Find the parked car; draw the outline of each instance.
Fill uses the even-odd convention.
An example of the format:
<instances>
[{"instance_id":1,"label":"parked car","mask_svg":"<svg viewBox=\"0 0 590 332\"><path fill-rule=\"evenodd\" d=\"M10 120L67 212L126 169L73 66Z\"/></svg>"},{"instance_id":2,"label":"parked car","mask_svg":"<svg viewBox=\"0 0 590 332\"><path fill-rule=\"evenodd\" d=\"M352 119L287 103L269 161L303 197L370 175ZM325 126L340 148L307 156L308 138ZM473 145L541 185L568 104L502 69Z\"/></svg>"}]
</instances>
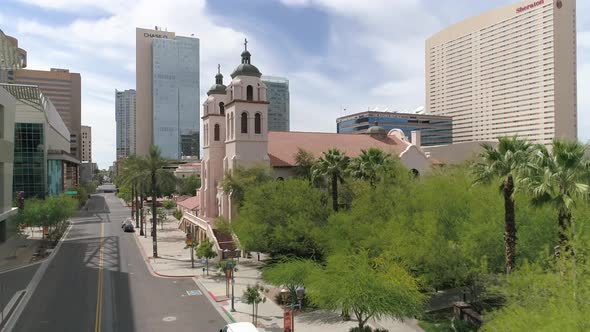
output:
<instances>
[{"instance_id":1,"label":"parked car","mask_svg":"<svg viewBox=\"0 0 590 332\"><path fill-rule=\"evenodd\" d=\"M126 232L134 232L134 228L132 220L128 219L127 219L123 222L122 227L125 233Z\"/></svg>"},{"instance_id":2,"label":"parked car","mask_svg":"<svg viewBox=\"0 0 590 332\"><path fill-rule=\"evenodd\" d=\"M258 332L258 330L252 323L248 322L237 322L239 323L234 323L226 325L223 329L220 329L220 332Z\"/></svg>"}]
</instances>

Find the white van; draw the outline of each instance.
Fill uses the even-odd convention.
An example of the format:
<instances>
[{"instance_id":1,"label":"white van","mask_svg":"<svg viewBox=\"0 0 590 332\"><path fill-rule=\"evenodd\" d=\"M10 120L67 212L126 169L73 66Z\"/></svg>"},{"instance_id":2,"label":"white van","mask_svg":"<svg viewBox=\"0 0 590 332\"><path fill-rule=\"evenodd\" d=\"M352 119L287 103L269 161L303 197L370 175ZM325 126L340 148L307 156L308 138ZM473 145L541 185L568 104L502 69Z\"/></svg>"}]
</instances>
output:
<instances>
[{"instance_id":1,"label":"white van","mask_svg":"<svg viewBox=\"0 0 590 332\"><path fill-rule=\"evenodd\" d=\"M258 330L252 323L248 322L237 322L239 323L234 323L226 325L223 329L220 330L220 332L259 332Z\"/></svg>"}]
</instances>

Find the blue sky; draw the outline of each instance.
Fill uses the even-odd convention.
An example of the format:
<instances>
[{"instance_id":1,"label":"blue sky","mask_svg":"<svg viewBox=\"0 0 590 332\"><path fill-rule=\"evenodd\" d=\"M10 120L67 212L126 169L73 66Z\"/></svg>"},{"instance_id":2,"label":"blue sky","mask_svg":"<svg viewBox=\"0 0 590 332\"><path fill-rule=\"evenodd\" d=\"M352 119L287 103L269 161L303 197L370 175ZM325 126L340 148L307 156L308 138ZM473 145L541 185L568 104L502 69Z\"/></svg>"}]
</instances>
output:
<instances>
[{"instance_id":1,"label":"blue sky","mask_svg":"<svg viewBox=\"0 0 590 332\"><path fill-rule=\"evenodd\" d=\"M266 75L286 76L290 79L291 99L291 129L309 131L335 131L335 118L341 115L378 107L401 111L415 109L424 104L424 40L446 26L477 14L516 1L502 0L487 1L459 0L218 0L213 1L197 0L1 0L0 30L19 39L19 46L27 50L29 69L67 68L82 75L82 123L93 127L93 157L101 168L107 168L115 158L114 90L135 88L135 27L163 26L181 35L195 34L201 41L201 97L213 82L218 62L226 79L238 63L244 37L248 38L253 63ZM590 95L582 92L590 90L590 16L580 14L590 12L590 1L577 1L578 43L578 135L584 141L590 139Z\"/></svg>"}]
</instances>

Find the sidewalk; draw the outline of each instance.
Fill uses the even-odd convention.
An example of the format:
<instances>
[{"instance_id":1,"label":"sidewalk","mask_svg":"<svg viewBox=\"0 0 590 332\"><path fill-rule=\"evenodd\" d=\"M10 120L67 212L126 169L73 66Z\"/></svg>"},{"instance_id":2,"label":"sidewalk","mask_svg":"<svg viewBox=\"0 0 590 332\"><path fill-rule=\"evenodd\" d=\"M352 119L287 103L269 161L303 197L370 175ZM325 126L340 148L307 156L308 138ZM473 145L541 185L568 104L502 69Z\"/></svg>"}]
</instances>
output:
<instances>
[{"instance_id":1,"label":"sidewalk","mask_svg":"<svg viewBox=\"0 0 590 332\"><path fill-rule=\"evenodd\" d=\"M148 229L148 238L140 237L137 229L136 231L138 242L152 269L157 275L183 277L193 276L197 278L208 294L222 311L226 313L230 321L243 322L252 322L252 306L242 302L241 297L247 286L262 282L259 269L265 264L257 261L256 256L252 259L240 258L235 273L234 296L234 304L235 312L231 312L231 284L228 297L226 293L226 283L224 275L217 270L215 261L209 263L209 276L203 275L202 269L205 265L195 257L195 269L191 268L190 251L184 248L185 234L178 227L179 221L170 216L162 231L158 226L158 253L160 257L155 260L152 256L152 240ZM298 313L295 317L295 329L310 332L337 332L347 331L352 327L357 326L357 322L353 320L344 322L338 313L317 310L312 312ZM265 304L260 302L258 310L258 327L261 332L283 332L283 308L272 301L272 294L277 294L278 290L272 286L264 284L269 291ZM391 319L386 319L368 323L374 327L385 328L391 332L410 332L423 331L417 325L417 321L413 320L400 321Z\"/></svg>"},{"instance_id":2,"label":"sidewalk","mask_svg":"<svg viewBox=\"0 0 590 332\"><path fill-rule=\"evenodd\" d=\"M35 253L41 244L41 232L37 231L34 238L30 236L31 232L27 229L24 233L28 235L27 238L20 236L13 236L7 239L4 243L0 244L0 272L28 265L40 261L34 258Z\"/></svg>"}]
</instances>

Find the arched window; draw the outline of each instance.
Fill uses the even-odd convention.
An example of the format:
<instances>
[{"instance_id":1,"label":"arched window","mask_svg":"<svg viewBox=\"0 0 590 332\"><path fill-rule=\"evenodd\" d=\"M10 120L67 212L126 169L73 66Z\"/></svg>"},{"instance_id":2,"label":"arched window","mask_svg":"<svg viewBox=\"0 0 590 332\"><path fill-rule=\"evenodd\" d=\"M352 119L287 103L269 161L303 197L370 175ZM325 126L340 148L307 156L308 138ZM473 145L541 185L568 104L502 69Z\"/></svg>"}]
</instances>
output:
<instances>
[{"instance_id":1,"label":"arched window","mask_svg":"<svg viewBox=\"0 0 590 332\"><path fill-rule=\"evenodd\" d=\"M261 132L261 115L260 113L256 113L255 116L255 134L260 134Z\"/></svg>"},{"instance_id":2,"label":"arched window","mask_svg":"<svg viewBox=\"0 0 590 332\"><path fill-rule=\"evenodd\" d=\"M224 104L225 103L221 102L219 103L220 115L225 115Z\"/></svg>"},{"instance_id":3,"label":"arched window","mask_svg":"<svg viewBox=\"0 0 590 332\"><path fill-rule=\"evenodd\" d=\"M241 133L248 133L248 114L245 112L244 111L241 115Z\"/></svg>"},{"instance_id":4,"label":"arched window","mask_svg":"<svg viewBox=\"0 0 590 332\"><path fill-rule=\"evenodd\" d=\"M214 129L214 139L215 141L219 141L220 139L220 128L219 124L215 124Z\"/></svg>"},{"instance_id":5,"label":"arched window","mask_svg":"<svg viewBox=\"0 0 590 332\"><path fill-rule=\"evenodd\" d=\"M247 88L247 99L248 101L252 101L253 99L253 87L250 85L248 85Z\"/></svg>"}]
</instances>

